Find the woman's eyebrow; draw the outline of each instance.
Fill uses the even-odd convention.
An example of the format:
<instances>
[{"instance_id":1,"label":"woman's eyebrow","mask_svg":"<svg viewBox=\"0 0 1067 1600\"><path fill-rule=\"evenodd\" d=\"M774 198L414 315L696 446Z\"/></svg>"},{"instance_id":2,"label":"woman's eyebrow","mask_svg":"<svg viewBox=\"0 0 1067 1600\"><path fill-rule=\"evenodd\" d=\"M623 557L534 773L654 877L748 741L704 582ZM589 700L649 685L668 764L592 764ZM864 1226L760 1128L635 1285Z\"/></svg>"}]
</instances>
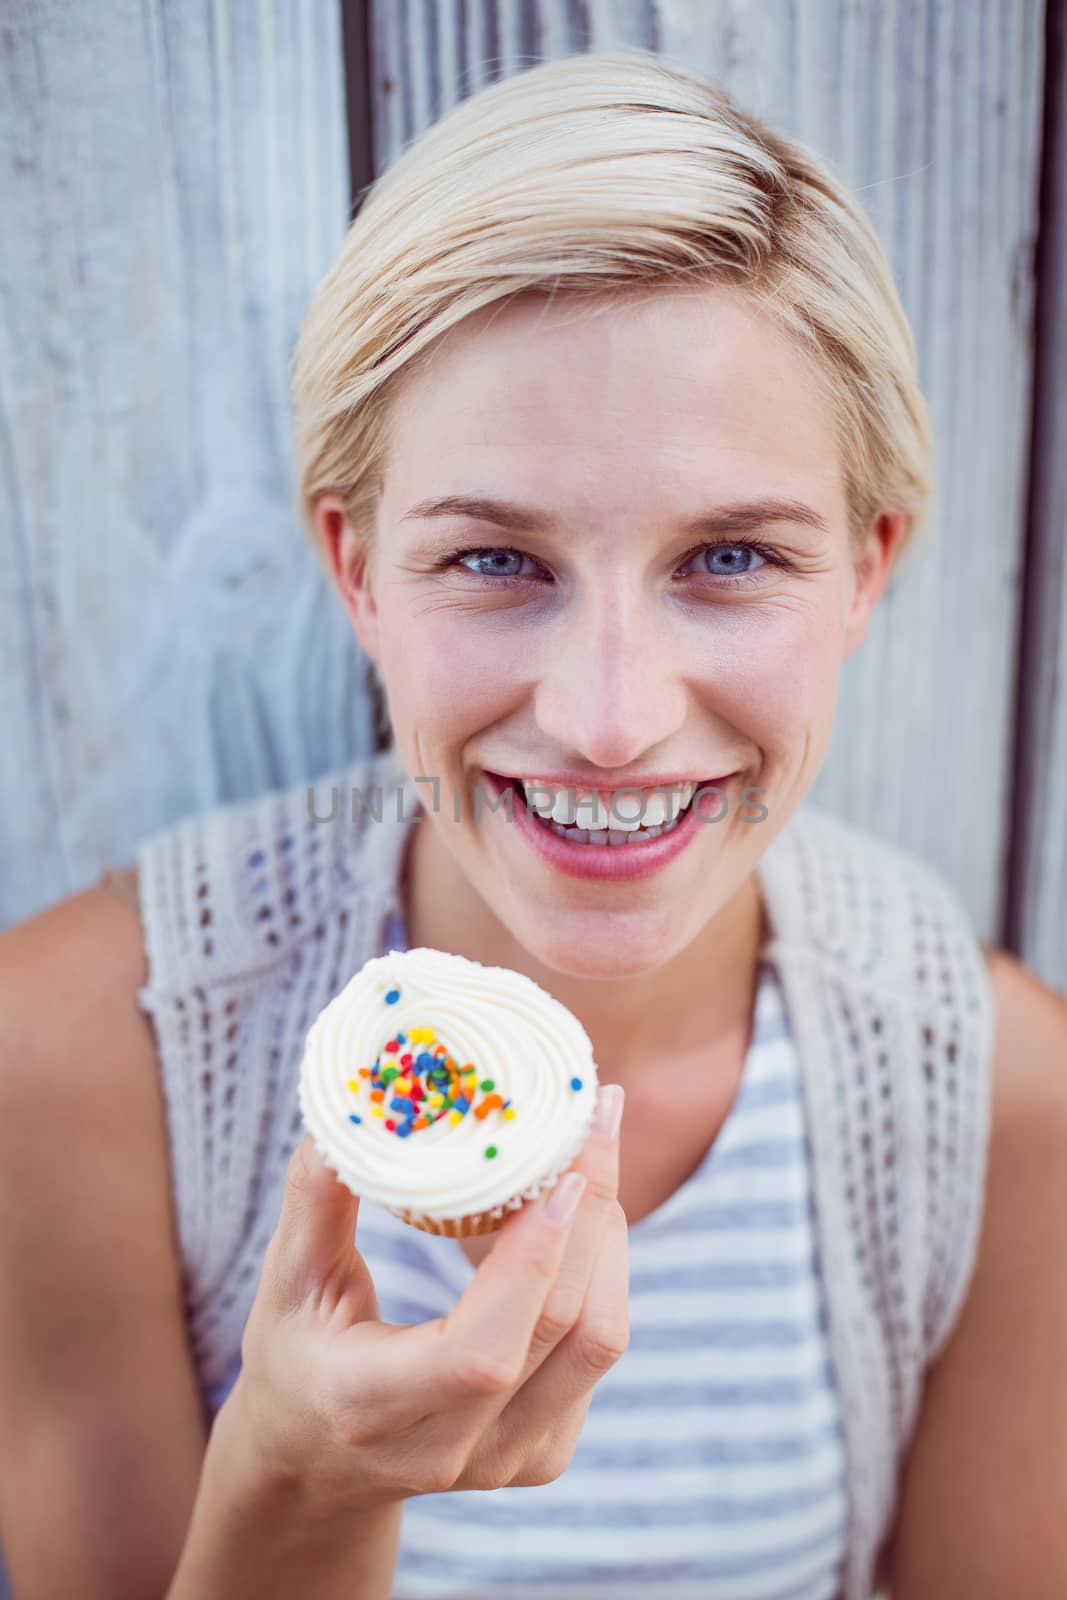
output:
<instances>
[{"instance_id":1,"label":"woman's eyebrow","mask_svg":"<svg viewBox=\"0 0 1067 1600\"><path fill-rule=\"evenodd\" d=\"M829 531L823 517L811 506L789 498L764 497L710 508L679 524L679 531L694 535L715 535L742 532L776 522L799 523L825 533ZM400 520L415 520L462 516L517 532L530 531L549 533L558 527L557 519L544 510L510 501L480 496L447 495L420 500L410 507Z\"/></svg>"}]
</instances>

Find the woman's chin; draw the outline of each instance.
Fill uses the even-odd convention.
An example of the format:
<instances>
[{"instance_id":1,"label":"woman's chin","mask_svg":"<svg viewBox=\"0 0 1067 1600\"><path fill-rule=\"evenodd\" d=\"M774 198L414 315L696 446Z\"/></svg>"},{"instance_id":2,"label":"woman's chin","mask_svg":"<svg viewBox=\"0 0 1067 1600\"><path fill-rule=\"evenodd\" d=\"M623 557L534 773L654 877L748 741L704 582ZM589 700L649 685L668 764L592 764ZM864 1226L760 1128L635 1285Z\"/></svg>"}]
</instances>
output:
<instances>
[{"instance_id":1,"label":"woman's chin","mask_svg":"<svg viewBox=\"0 0 1067 1600\"><path fill-rule=\"evenodd\" d=\"M676 954L673 943L668 949L663 938L652 935L624 937L619 929L611 929L609 918L600 918L601 928L590 933L589 923L599 920L595 918L585 920L585 929L564 930L549 927L515 928L515 936L531 956L543 966L569 978L578 979L641 979L659 970Z\"/></svg>"}]
</instances>

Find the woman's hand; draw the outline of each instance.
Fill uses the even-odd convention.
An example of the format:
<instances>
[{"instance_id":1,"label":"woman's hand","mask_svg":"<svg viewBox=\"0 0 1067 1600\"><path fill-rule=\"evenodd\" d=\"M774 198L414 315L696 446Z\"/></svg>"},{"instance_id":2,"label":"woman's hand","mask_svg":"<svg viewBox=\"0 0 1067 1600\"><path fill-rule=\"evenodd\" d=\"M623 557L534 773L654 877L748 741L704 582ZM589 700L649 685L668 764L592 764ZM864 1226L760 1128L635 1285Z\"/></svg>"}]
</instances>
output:
<instances>
[{"instance_id":1,"label":"woman's hand","mask_svg":"<svg viewBox=\"0 0 1067 1600\"><path fill-rule=\"evenodd\" d=\"M569 1172L548 1194L507 1217L466 1291L447 1315L416 1326L382 1323L370 1270L355 1244L359 1201L320 1160L309 1136L292 1156L279 1224L267 1250L258 1292L242 1340L243 1370L224 1408L235 1408L258 1470L293 1486L317 1512L368 1510L424 1493L546 1483L561 1475L573 1455L595 1384L629 1344L627 1220L617 1200L621 1086L601 1086L594 1128ZM577 1208L568 1219L554 1213L576 1185ZM615 1131L597 1131L618 1096Z\"/></svg>"}]
</instances>

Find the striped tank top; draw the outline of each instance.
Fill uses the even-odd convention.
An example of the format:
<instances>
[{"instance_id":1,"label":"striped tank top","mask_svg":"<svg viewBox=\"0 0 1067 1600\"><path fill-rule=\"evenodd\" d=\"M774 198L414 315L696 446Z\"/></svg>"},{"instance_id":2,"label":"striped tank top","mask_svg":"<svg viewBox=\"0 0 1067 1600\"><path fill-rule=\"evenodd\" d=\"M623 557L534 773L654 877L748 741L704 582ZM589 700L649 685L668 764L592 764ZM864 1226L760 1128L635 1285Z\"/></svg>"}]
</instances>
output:
<instances>
[{"instance_id":1,"label":"striped tank top","mask_svg":"<svg viewBox=\"0 0 1067 1600\"><path fill-rule=\"evenodd\" d=\"M817 1255L799 1066L773 964L760 965L753 1032L737 1096L701 1165L664 1204L630 1226L630 1340L626 1352L597 1383L574 1455L562 1477L547 1484L417 1496L405 1505L392 1600L647 1600L650 1585L666 1585L672 1600L835 1600L840 1588L846 1521L845 1458ZM357 1243L371 1270L383 1321L412 1324L445 1315L476 1272L456 1240L420 1233L370 1201L362 1200ZM386 919L381 950L407 948L396 906ZM217 1408L237 1376L236 1369L207 1401Z\"/></svg>"}]
</instances>

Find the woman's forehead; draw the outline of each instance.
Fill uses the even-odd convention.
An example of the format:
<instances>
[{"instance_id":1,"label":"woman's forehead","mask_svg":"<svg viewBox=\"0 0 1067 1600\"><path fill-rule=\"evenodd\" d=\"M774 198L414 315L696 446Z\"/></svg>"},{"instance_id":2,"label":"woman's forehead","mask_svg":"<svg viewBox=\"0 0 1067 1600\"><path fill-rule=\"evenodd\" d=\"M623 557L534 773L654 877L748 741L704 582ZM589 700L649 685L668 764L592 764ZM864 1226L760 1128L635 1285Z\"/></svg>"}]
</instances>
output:
<instances>
[{"instance_id":1,"label":"woman's forehead","mask_svg":"<svg viewBox=\"0 0 1067 1600\"><path fill-rule=\"evenodd\" d=\"M679 502L681 509L713 485L726 498L752 489L754 474L764 494L834 493L841 472L834 415L810 362L760 306L735 292L715 288L616 298L587 315L568 298L525 297L478 313L450 332L405 388L392 419L393 488L403 485L404 511L423 494L470 493L491 481L516 496L543 498L549 471L552 490L578 503L584 494L603 502L605 484L613 484L623 501L637 493Z\"/></svg>"}]
</instances>

